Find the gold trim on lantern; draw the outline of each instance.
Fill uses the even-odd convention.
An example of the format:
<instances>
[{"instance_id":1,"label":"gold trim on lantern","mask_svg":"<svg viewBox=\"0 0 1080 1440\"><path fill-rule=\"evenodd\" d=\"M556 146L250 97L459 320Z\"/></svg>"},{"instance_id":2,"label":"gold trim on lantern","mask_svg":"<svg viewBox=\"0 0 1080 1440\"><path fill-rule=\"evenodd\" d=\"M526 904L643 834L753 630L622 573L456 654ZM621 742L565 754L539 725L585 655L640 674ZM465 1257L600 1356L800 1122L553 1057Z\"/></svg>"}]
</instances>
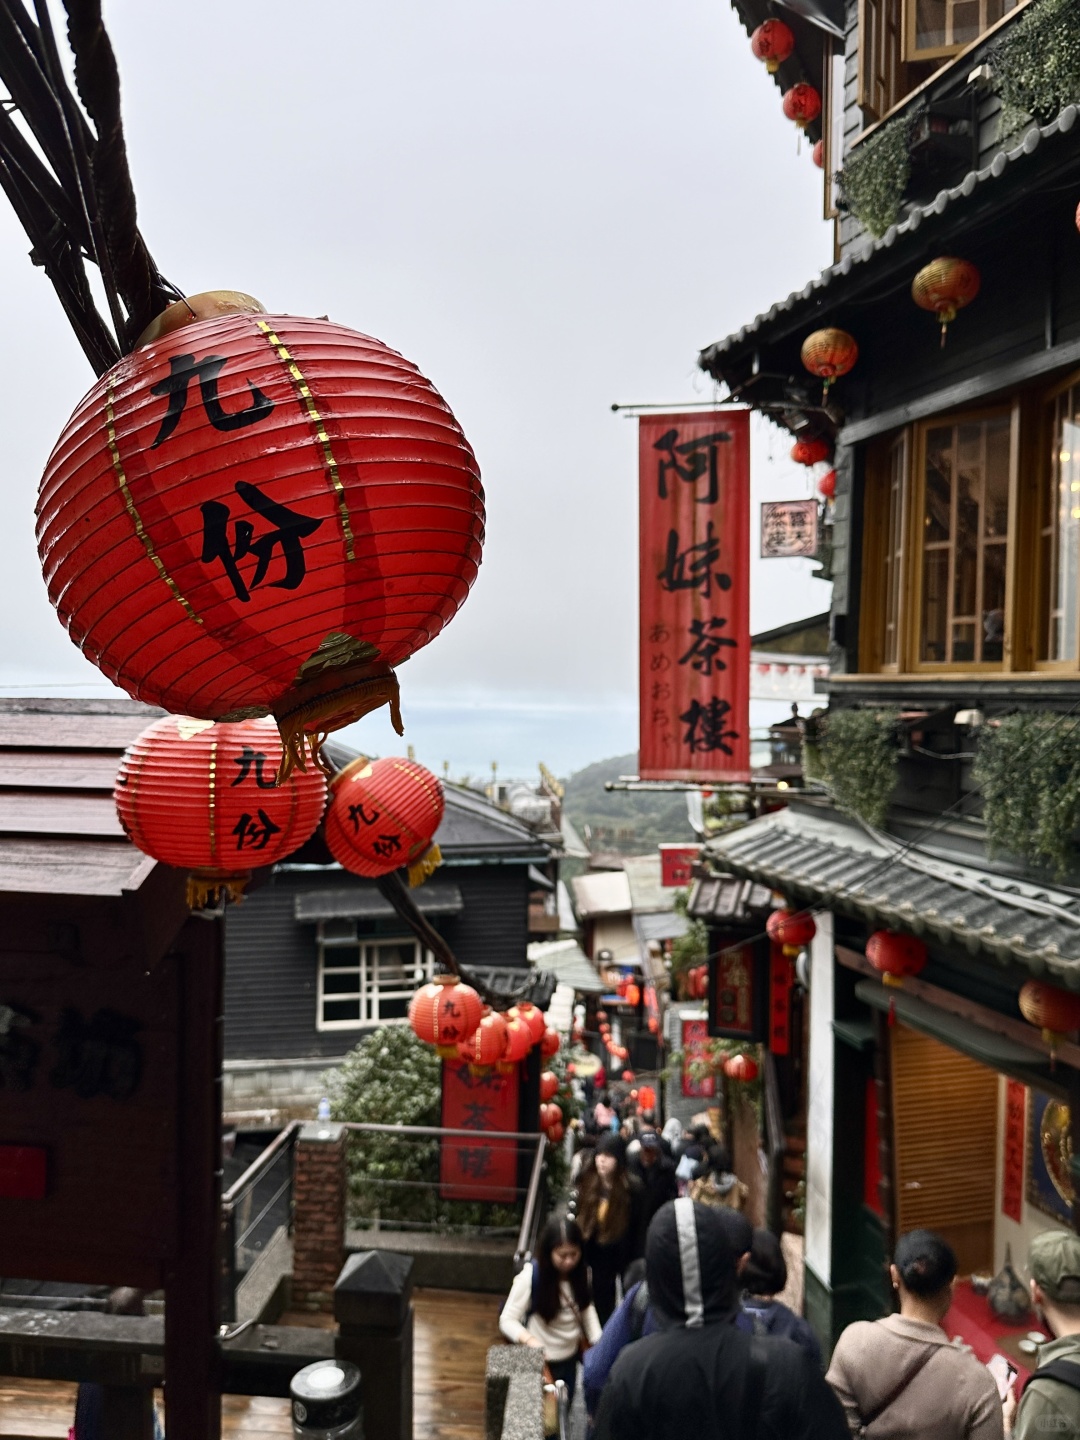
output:
<instances>
[{"instance_id":1,"label":"gold trim on lantern","mask_svg":"<svg viewBox=\"0 0 1080 1440\"><path fill-rule=\"evenodd\" d=\"M202 909L224 897L236 903L242 901L245 888L250 878L250 872L226 876L208 874L198 871L192 871L188 876L186 888L186 902L189 908L196 910Z\"/></svg>"},{"instance_id":2,"label":"gold trim on lantern","mask_svg":"<svg viewBox=\"0 0 1080 1440\"><path fill-rule=\"evenodd\" d=\"M265 321L258 320L257 325L286 367L296 390L313 426L316 438L322 451L328 475L336 496L345 542L345 552L347 560L356 560L354 540L344 488L324 423L311 391L297 363L281 339Z\"/></svg>"},{"instance_id":3,"label":"gold trim on lantern","mask_svg":"<svg viewBox=\"0 0 1080 1440\"><path fill-rule=\"evenodd\" d=\"M217 740L211 742L208 769L209 790L208 795L208 821L210 852L212 857L216 859L216 764Z\"/></svg>"},{"instance_id":4,"label":"gold trim on lantern","mask_svg":"<svg viewBox=\"0 0 1080 1440\"><path fill-rule=\"evenodd\" d=\"M130 491L129 485L117 442L114 405L115 393L110 382L107 388L105 401L106 435L112 466L125 506L138 538L142 543L148 556L178 602L193 621L201 626L203 622L165 567L144 527Z\"/></svg>"},{"instance_id":5,"label":"gold trim on lantern","mask_svg":"<svg viewBox=\"0 0 1080 1440\"><path fill-rule=\"evenodd\" d=\"M442 863L443 859L440 847L436 844L432 844L425 853L408 866L408 878L410 888L415 888L424 883Z\"/></svg>"}]
</instances>

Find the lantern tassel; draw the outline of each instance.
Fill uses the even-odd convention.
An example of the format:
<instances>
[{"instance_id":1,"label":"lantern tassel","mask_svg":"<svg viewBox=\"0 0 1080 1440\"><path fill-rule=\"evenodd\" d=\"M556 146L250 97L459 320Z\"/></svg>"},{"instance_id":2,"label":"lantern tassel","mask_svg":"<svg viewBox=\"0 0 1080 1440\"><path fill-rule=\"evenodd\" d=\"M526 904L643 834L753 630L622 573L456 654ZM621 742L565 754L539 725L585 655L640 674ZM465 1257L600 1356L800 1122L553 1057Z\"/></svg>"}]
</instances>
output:
<instances>
[{"instance_id":1,"label":"lantern tassel","mask_svg":"<svg viewBox=\"0 0 1080 1440\"><path fill-rule=\"evenodd\" d=\"M221 876L202 875L197 872L193 872L188 876L186 888L186 903L191 910L199 910L207 908L213 903L217 903L222 896L235 903L242 901L249 875Z\"/></svg>"},{"instance_id":2,"label":"lantern tassel","mask_svg":"<svg viewBox=\"0 0 1080 1440\"><path fill-rule=\"evenodd\" d=\"M432 844L425 853L408 866L409 888L416 888L429 878L442 863L443 859L440 847L436 844Z\"/></svg>"},{"instance_id":3,"label":"lantern tassel","mask_svg":"<svg viewBox=\"0 0 1080 1440\"><path fill-rule=\"evenodd\" d=\"M294 768L305 770L309 751L312 762L329 774L334 773L323 755L323 746L329 734L357 720L385 704L389 706L391 722L396 733L403 736L404 730L400 708L400 692L397 678L390 666L364 666L363 678L357 677L333 689L311 694L300 703L273 713L282 737L283 754L277 782L282 785Z\"/></svg>"}]
</instances>

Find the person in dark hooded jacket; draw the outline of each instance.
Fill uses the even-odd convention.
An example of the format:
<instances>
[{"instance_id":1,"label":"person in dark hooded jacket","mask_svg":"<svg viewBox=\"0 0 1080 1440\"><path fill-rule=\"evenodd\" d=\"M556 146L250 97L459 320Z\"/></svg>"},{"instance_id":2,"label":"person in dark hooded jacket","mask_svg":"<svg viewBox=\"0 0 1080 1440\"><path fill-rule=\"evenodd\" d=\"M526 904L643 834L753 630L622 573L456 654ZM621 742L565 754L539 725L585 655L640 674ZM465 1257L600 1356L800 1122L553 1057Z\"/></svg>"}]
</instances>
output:
<instances>
[{"instance_id":1,"label":"person in dark hooded jacket","mask_svg":"<svg viewBox=\"0 0 1080 1440\"><path fill-rule=\"evenodd\" d=\"M638 1435L653 1440L685 1440L688 1435L723 1436L725 1440L850 1440L842 1409L808 1354L789 1340L747 1336L733 1324L740 1309L735 1257L721 1216L685 1197L664 1205L649 1226L646 1249L647 1281L660 1330L625 1349L614 1365L600 1403L595 1440L621 1440Z\"/></svg>"}]
</instances>

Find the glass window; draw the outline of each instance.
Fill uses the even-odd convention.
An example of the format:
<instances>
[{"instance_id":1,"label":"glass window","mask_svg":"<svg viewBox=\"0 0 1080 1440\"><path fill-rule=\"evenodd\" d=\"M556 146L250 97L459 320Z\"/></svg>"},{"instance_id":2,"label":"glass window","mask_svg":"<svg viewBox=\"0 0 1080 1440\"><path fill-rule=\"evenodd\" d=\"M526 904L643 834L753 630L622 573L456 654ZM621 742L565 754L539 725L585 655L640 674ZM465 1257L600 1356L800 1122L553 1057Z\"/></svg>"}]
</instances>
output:
<instances>
[{"instance_id":1,"label":"glass window","mask_svg":"<svg viewBox=\"0 0 1080 1440\"><path fill-rule=\"evenodd\" d=\"M1043 492L1040 529L1041 628L1039 659L1053 661L1073 661L1077 660L1078 562L1080 558L1080 385L1072 385L1052 402L1052 438L1051 463Z\"/></svg>"},{"instance_id":2,"label":"glass window","mask_svg":"<svg viewBox=\"0 0 1080 1440\"><path fill-rule=\"evenodd\" d=\"M1008 411L982 419L931 425L925 431L922 503L922 578L919 659L930 664L993 664L1002 662L1005 636L1005 605L1012 420Z\"/></svg>"},{"instance_id":3,"label":"glass window","mask_svg":"<svg viewBox=\"0 0 1080 1440\"><path fill-rule=\"evenodd\" d=\"M320 924L318 934L319 970L317 1025L319 1029L350 1028L405 1019L409 1001L416 988L433 974L433 958L414 940L393 939L361 942L349 938L337 922L327 921Z\"/></svg>"},{"instance_id":4,"label":"glass window","mask_svg":"<svg viewBox=\"0 0 1080 1440\"><path fill-rule=\"evenodd\" d=\"M1017 6L1020 0L909 0L909 59L941 54L959 49L977 40L982 33Z\"/></svg>"}]
</instances>

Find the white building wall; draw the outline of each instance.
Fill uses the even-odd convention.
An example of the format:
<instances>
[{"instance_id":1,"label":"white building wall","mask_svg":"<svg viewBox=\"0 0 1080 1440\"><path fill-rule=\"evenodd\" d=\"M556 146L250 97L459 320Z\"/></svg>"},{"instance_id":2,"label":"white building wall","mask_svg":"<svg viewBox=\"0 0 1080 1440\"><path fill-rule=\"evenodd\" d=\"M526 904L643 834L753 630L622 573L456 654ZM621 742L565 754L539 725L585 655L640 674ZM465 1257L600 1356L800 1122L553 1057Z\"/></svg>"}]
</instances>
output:
<instances>
[{"instance_id":1,"label":"white building wall","mask_svg":"<svg viewBox=\"0 0 1080 1440\"><path fill-rule=\"evenodd\" d=\"M833 916L826 912L816 917L817 931L810 948L810 977L809 1010L810 1014L807 1134L805 1245L805 1263L825 1286L831 1284L831 1244L834 1094L834 989Z\"/></svg>"}]
</instances>

